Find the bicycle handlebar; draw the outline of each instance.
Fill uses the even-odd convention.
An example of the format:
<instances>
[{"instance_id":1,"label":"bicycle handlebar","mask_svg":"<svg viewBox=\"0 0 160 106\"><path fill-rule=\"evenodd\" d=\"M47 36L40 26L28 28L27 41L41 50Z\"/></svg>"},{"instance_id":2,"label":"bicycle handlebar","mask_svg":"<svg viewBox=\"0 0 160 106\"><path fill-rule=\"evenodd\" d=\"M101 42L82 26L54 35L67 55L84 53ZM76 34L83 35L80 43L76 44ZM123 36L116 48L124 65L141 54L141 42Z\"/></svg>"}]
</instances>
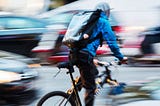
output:
<instances>
[{"instance_id":1,"label":"bicycle handlebar","mask_svg":"<svg viewBox=\"0 0 160 106\"><path fill-rule=\"evenodd\" d=\"M109 62L96 60L94 58L94 62L96 65L108 67L110 66L121 65L120 61L116 60Z\"/></svg>"},{"instance_id":2,"label":"bicycle handlebar","mask_svg":"<svg viewBox=\"0 0 160 106\"><path fill-rule=\"evenodd\" d=\"M93 61L95 65L103 66L108 67L110 66L121 65L120 61L116 60L109 62L104 61L100 61L96 59L93 60ZM57 67L60 68L68 68L73 65L69 62L61 62L57 64Z\"/></svg>"}]
</instances>

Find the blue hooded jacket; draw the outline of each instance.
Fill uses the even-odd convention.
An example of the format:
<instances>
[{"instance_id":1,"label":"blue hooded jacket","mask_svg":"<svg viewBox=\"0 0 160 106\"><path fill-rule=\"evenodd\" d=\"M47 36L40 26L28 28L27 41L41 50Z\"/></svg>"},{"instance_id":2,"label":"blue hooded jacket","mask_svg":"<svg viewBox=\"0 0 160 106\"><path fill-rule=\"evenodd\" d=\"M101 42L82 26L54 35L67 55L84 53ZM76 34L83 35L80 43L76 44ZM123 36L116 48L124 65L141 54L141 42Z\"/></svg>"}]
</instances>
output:
<instances>
[{"instance_id":1,"label":"blue hooded jacket","mask_svg":"<svg viewBox=\"0 0 160 106\"><path fill-rule=\"evenodd\" d=\"M101 12L100 17L94 29L93 28L93 32L91 36L90 35L90 39L96 38L95 37L101 32L103 37L103 41L104 39L108 45L113 53L115 57L116 57L120 60L122 60L124 56L121 53L119 47L117 43L115 34L114 33L111 28L110 24L107 17L104 12ZM100 44L100 39L97 39L95 40L87 45L87 46L82 50L87 51L93 56L97 55L96 54L96 51Z\"/></svg>"}]
</instances>

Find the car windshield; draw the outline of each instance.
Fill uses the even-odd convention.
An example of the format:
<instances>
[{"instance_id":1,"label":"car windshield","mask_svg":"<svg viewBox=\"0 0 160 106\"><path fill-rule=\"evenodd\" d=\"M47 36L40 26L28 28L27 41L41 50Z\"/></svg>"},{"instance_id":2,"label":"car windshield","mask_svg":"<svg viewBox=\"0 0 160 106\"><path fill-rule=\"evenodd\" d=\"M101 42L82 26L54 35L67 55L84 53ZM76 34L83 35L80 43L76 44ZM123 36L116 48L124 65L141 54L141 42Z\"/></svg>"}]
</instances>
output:
<instances>
[{"instance_id":1,"label":"car windshield","mask_svg":"<svg viewBox=\"0 0 160 106\"><path fill-rule=\"evenodd\" d=\"M40 28L44 27L44 24L41 22L33 19L22 17L0 17L0 28L1 30L6 29L17 29L32 28Z\"/></svg>"}]
</instances>

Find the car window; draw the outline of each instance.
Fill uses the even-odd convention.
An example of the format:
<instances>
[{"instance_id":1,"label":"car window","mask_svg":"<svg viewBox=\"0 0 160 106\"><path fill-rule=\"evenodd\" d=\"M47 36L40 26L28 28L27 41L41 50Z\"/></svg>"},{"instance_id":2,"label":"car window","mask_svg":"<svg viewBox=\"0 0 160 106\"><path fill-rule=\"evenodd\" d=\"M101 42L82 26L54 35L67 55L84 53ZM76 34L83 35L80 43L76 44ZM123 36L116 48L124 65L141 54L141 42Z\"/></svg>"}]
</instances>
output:
<instances>
[{"instance_id":1,"label":"car window","mask_svg":"<svg viewBox=\"0 0 160 106\"><path fill-rule=\"evenodd\" d=\"M0 29L16 29L31 28L39 28L44 27L44 24L41 22L33 19L20 17L0 17Z\"/></svg>"},{"instance_id":2,"label":"car window","mask_svg":"<svg viewBox=\"0 0 160 106\"><path fill-rule=\"evenodd\" d=\"M5 27L4 19L1 20L0 18L0 30L3 30Z\"/></svg>"},{"instance_id":3,"label":"car window","mask_svg":"<svg viewBox=\"0 0 160 106\"><path fill-rule=\"evenodd\" d=\"M73 15L73 13L66 13L64 14L59 14L45 18L46 21L50 24L64 23L69 23Z\"/></svg>"},{"instance_id":4,"label":"car window","mask_svg":"<svg viewBox=\"0 0 160 106\"><path fill-rule=\"evenodd\" d=\"M65 24L69 24L69 23L71 20L73 16L76 12L69 12L71 11L63 13L62 13L52 16L51 15L47 17L43 18L44 19L50 24L57 24L61 23ZM111 24L112 25L113 25L117 24L117 20L115 16L112 14L110 14L109 20Z\"/></svg>"}]
</instances>

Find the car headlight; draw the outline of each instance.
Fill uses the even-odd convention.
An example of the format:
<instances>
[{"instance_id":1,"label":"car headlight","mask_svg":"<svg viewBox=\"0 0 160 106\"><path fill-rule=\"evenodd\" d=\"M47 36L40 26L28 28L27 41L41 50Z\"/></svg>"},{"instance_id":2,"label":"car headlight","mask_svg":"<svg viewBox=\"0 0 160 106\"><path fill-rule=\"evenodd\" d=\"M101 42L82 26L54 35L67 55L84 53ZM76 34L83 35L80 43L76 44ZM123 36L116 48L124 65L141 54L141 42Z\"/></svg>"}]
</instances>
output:
<instances>
[{"instance_id":1,"label":"car headlight","mask_svg":"<svg viewBox=\"0 0 160 106\"><path fill-rule=\"evenodd\" d=\"M31 68L38 68L42 66L39 64L29 64L28 67Z\"/></svg>"},{"instance_id":2,"label":"car headlight","mask_svg":"<svg viewBox=\"0 0 160 106\"><path fill-rule=\"evenodd\" d=\"M14 81L21 80L21 78L20 74L13 72L9 72L1 70L0 71L0 84L3 83L8 83Z\"/></svg>"}]
</instances>

